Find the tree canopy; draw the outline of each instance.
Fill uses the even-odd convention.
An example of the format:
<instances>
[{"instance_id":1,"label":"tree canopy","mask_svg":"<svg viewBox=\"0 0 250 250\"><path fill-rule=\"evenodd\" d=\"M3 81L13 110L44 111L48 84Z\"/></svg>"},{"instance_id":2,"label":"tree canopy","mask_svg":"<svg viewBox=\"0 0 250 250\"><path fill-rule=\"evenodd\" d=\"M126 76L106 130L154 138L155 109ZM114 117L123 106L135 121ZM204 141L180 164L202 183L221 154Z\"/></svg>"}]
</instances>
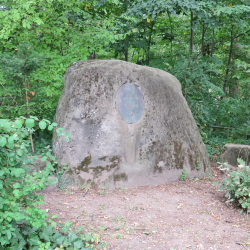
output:
<instances>
[{"instance_id":1,"label":"tree canopy","mask_svg":"<svg viewBox=\"0 0 250 250\"><path fill-rule=\"evenodd\" d=\"M174 74L180 81L182 85L183 94L187 100L202 134L206 137L210 133L218 132L234 140L241 138L244 142L249 132L249 86L250 60L249 53L250 31L249 27L250 3L245 0L226 1L194 0L90 0L83 1L75 0L39 0L24 1L9 0L0 2L0 16L2 21L0 25L0 48L1 118L10 118L22 115L34 115L52 120L63 85L64 72L71 62L90 59L110 59L115 58L162 69Z\"/></svg>"}]
</instances>

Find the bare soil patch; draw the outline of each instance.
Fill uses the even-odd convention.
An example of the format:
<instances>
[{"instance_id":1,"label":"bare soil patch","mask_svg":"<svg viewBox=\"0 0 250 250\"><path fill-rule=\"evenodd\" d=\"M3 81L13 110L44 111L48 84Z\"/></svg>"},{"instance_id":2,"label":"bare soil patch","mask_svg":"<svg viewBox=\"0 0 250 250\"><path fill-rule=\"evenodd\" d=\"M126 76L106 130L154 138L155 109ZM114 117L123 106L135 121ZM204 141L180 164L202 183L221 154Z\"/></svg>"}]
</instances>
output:
<instances>
[{"instance_id":1,"label":"bare soil patch","mask_svg":"<svg viewBox=\"0 0 250 250\"><path fill-rule=\"evenodd\" d=\"M110 250L127 249L139 250L148 249L180 250L203 249L208 250L228 249L233 250L250 249L250 220L246 213L239 215L240 209L229 204L225 203L224 192L219 191L219 186L212 186L212 182L223 179L223 175L217 168L216 164L212 163L213 174L212 178L200 180L198 179L181 181L174 183L156 186L148 186L126 189L104 190L89 189L86 194L86 189L80 190L69 190L65 192L48 193L44 193L44 204L40 206L43 209L48 209L49 218L56 213L59 217L54 221L62 223L66 221L75 222L71 227L84 226L84 230L100 236L101 241L106 241L108 244L106 248Z\"/></svg>"}]
</instances>

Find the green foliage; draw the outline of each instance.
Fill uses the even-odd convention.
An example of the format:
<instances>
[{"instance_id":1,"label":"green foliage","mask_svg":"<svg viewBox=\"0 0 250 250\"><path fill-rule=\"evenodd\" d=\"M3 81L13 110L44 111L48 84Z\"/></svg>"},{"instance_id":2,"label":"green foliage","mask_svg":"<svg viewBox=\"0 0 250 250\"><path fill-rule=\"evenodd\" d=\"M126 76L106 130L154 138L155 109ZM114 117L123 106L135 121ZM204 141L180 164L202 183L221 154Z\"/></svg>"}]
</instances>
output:
<instances>
[{"instance_id":1,"label":"green foliage","mask_svg":"<svg viewBox=\"0 0 250 250\"><path fill-rule=\"evenodd\" d=\"M249 99L242 98L241 94L235 97L226 97L221 87L217 84L220 80L220 76L219 69L222 63L220 60L214 60L212 65L210 62L211 58L202 57L198 57L194 60L181 55L176 61L167 64L169 70L173 74L180 80L182 86L182 90L202 135L204 141L207 145L207 148L210 155L215 153L212 148L221 148L222 143L233 142L249 144L245 137L250 133L249 111L250 105Z\"/></svg>"},{"instance_id":2,"label":"green foliage","mask_svg":"<svg viewBox=\"0 0 250 250\"><path fill-rule=\"evenodd\" d=\"M196 169L199 170L200 170L200 164L198 160L196 163Z\"/></svg>"},{"instance_id":3,"label":"green foliage","mask_svg":"<svg viewBox=\"0 0 250 250\"><path fill-rule=\"evenodd\" d=\"M0 59L1 81L1 87L0 91L2 104L0 110L1 111L0 116L2 118L9 118L18 117L25 114L27 115L32 114L39 113L34 111L37 107L36 102L41 102L41 98L39 98L39 95L36 95L39 84L35 88L34 86L30 86L34 79L32 79L32 72L36 71L40 67L42 63L42 59L40 54L35 52L34 50L27 46L20 45L12 52L3 52ZM29 105L26 105L28 101Z\"/></svg>"},{"instance_id":4,"label":"green foliage","mask_svg":"<svg viewBox=\"0 0 250 250\"><path fill-rule=\"evenodd\" d=\"M43 189L47 184L52 184L48 179L49 174L53 168L50 162L47 162L45 170L41 172L28 173L29 169L24 165L31 161L27 156L29 144L28 137L33 130L35 122L34 118L28 118L22 117L14 121L0 119L0 131L1 135L0 140L0 161L1 165L0 170L0 238L0 244L5 250L7 246L11 246L15 249L20 248L27 243L31 246L37 244L37 236L35 233L38 229L46 225L45 220L47 214L36 205L42 204L43 198L38 194L34 193L35 191ZM48 151L44 156L45 160L48 156L53 160L55 160L53 156ZM53 127L57 125L46 121L46 127L48 122L48 125ZM61 130L56 130L61 134Z\"/></svg>"},{"instance_id":5,"label":"green foliage","mask_svg":"<svg viewBox=\"0 0 250 250\"><path fill-rule=\"evenodd\" d=\"M225 197L227 198L227 202L236 202L243 210L247 210L247 212L249 211L250 207L250 170L249 166L246 166L244 161L243 160L238 158L237 160L240 166L238 166L244 169L243 171L237 171L229 172L227 177L219 184L221 184L220 189L221 191L225 189L226 191ZM217 184L219 183L214 183Z\"/></svg>"},{"instance_id":6,"label":"green foliage","mask_svg":"<svg viewBox=\"0 0 250 250\"><path fill-rule=\"evenodd\" d=\"M172 74L175 75L182 85L182 89L184 96L187 100L190 108L196 120L197 124L203 125L204 124L212 124L216 121L216 117L211 117L211 113L212 114L216 108L216 106L219 96L225 96L221 88L212 83L211 79L212 75L215 79L219 71L209 62L209 59L202 57L197 57L195 61L191 58L179 55L178 60L174 61L172 65L169 65L169 69ZM220 64L220 62L215 59L215 63Z\"/></svg>"},{"instance_id":7,"label":"green foliage","mask_svg":"<svg viewBox=\"0 0 250 250\"><path fill-rule=\"evenodd\" d=\"M179 176L179 180L184 181L186 179L187 171L184 167L182 171L181 170L181 175Z\"/></svg>"},{"instance_id":8,"label":"green foliage","mask_svg":"<svg viewBox=\"0 0 250 250\"><path fill-rule=\"evenodd\" d=\"M57 186L58 190L63 191L65 191L67 185L68 186L70 184L70 180L66 180L62 179L63 172L64 173L67 169L67 167L65 166L66 167L61 167L61 164L60 166L59 164L58 169L59 170L55 171L55 175L58 180L58 184ZM67 165L69 164L65 164Z\"/></svg>"},{"instance_id":9,"label":"green foliage","mask_svg":"<svg viewBox=\"0 0 250 250\"><path fill-rule=\"evenodd\" d=\"M0 25L0 80L1 84L0 93L0 118L6 118L13 119L22 115L34 115L52 120L55 112L59 97L63 87L63 76L67 68L72 62L80 60L86 60L88 55L94 52L98 53L118 36L113 33L113 19L105 16L100 16L100 12L95 10L99 9L97 1L62 1L36 0L31 2L23 1L0 1L0 17L2 21ZM25 99L25 91L27 95Z\"/></svg>"},{"instance_id":10,"label":"green foliage","mask_svg":"<svg viewBox=\"0 0 250 250\"><path fill-rule=\"evenodd\" d=\"M62 131L62 128L55 128L58 124L52 123L45 119L38 121L36 117L25 118L24 116L12 121L5 119L0 120L0 210L0 250L11 249L29 249L36 250L55 249L58 247L65 249L93 249L95 244L101 249L105 244L100 243L97 236L89 234L84 235L81 228L75 233L69 231L71 224L67 221L64 226L59 224L61 234L52 229L57 224L52 220L58 216L55 215L48 221L52 224L48 226L45 220L48 216L45 211L39 208L39 204L43 204L43 197L36 192L43 189L47 185L53 184L47 177L55 171L51 162L46 162L46 168L42 171L29 173L29 168L25 165L32 162L33 158L27 156L30 145L29 138L30 132L34 131L35 124L38 123L39 129L55 130L58 136L65 136L67 141L70 135ZM51 150L48 148L42 152L42 161L45 161L48 157L55 162L55 158L51 154ZM58 172L58 176L62 175L64 169Z\"/></svg>"}]
</instances>

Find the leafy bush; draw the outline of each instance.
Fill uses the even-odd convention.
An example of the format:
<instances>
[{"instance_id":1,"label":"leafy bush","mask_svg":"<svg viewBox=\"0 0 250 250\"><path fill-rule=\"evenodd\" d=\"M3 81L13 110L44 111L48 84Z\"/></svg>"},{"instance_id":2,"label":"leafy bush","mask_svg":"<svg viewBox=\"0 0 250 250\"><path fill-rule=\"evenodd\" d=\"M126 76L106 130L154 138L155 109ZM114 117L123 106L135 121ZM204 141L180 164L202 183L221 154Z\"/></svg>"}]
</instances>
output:
<instances>
[{"instance_id":1,"label":"leafy bush","mask_svg":"<svg viewBox=\"0 0 250 250\"><path fill-rule=\"evenodd\" d=\"M44 120L39 121L36 117L27 118L21 117L14 121L6 120L0 120L0 189L0 250L15 250L30 249L34 250L55 249L59 244L61 248L74 249L84 249L84 240L86 247L91 246L90 243L96 240L89 234L80 238L74 233L71 232L67 235L69 228L69 223L61 228L61 234L53 230L54 222L49 227L44 219L48 216L45 211L40 209L38 205L43 203L43 197L34 191L42 190L46 185L53 183L47 179L53 169L51 162L46 162L46 168L42 171L29 174L29 168L25 165L33 159L27 156L28 149L30 145L28 138L34 130L35 123L38 122L40 129L45 129L47 126L49 130L53 130L57 124ZM49 149L44 154L42 160L45 161L48 157L55 161L55 158L51 154ZM69 134L62 132L62 128L57 128L56 131L58 136L64 135L68 141Z\"/></svg>"},{"instance_id":2,"label":"leafy bush","mask_svg":"<svg viewBox=\"0 0 250 250\"><path fill-rule=\"evenodd\" d=\"M186 179L187 171L183 166L183 170L181 171L181 175L179 176L179 180L184 181Z\"/></svg>"},{"instance_id":3,"label":"leafy bush","mask_svg":"<svg viewBox=\"0 0 250 250\"><path fill-rule=\"evenodd\" d=\"M56 98L48 95L42 85L41 76L36 72L45 66L44 54L42 57L42 53L37 52L30 46L20 44L13 52L2 52L0 59L0 93L1 95L0 118L4 118L13 119L24 114L42 116L45 118L50 119L54 116L54 114L58 99L58 94ZM55 93L52 88L48 88L47 92Z\"/></svg>"},{"instance_id":4,"label":"leafy bush","mask_svg":"<svg viewBox=\"0 0 250 250\"><path fill-rule=\"evenodd\" d=\"M214 115L214 111L217 107L218 97L221 96L225 96L221 88L213 83L218 77L219 71L214 67L220 64L219 60L214 60L213 65L210 58L202 57L199 56L195 59L183 55L179 55L177 60L170 61L167 65L170 73L177 77L180 82L182 86L182 90L183 94L186 99L194 117L197 123L202 126L204 124L209 124L213 125L217 119Z\"/></svg>"},{"instance_id":5,"label":"leafy bush","mask_svg":"<svg viewBox=\"0 0 250 250\"><path fill-rule=\"evenodd\" d=\"M237 160L239 164L239 170L235 171L230 171L227 176L221 183L220 189L221 191L225 189L226 191L225 197L227 198L227 202L236 202L243 210L247 210L247 212L249 211L250 207L250 167L246 166L245 162L241 159L238 158ZM219 183L215 183L213 184L217 184ZM239 171L242 170L244 171Z\"/></svg>"}]
</instances>

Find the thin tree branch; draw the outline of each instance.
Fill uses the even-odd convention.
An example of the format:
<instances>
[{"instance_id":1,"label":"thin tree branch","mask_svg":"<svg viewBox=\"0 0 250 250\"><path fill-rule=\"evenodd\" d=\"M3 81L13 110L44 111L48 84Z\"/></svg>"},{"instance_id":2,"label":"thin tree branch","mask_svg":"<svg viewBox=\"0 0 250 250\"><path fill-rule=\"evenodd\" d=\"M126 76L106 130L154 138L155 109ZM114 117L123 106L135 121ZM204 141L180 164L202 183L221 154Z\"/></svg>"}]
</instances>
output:
<instances>
[{"instance_id":1,"label":"thin tree branch","mask_svg":"<svg viewBox=\"0 0 250 250\"><path fill-rule=\"evenodd\" d=\"M29 130L31 144L32 151L34 154L34 146L32 136L32 134Z\"/></svg>"},{"instance_id":2,"label":"thin tree branch","mask_svg":"<svg viewBox=\"0 0 250 250\"><path fill-rule=\"evenodd\" d=\"M234 37L234 39L239 37L249 32L250 32L250 28L249 30L238 35Z\"/></svg>"}]
</instances>

